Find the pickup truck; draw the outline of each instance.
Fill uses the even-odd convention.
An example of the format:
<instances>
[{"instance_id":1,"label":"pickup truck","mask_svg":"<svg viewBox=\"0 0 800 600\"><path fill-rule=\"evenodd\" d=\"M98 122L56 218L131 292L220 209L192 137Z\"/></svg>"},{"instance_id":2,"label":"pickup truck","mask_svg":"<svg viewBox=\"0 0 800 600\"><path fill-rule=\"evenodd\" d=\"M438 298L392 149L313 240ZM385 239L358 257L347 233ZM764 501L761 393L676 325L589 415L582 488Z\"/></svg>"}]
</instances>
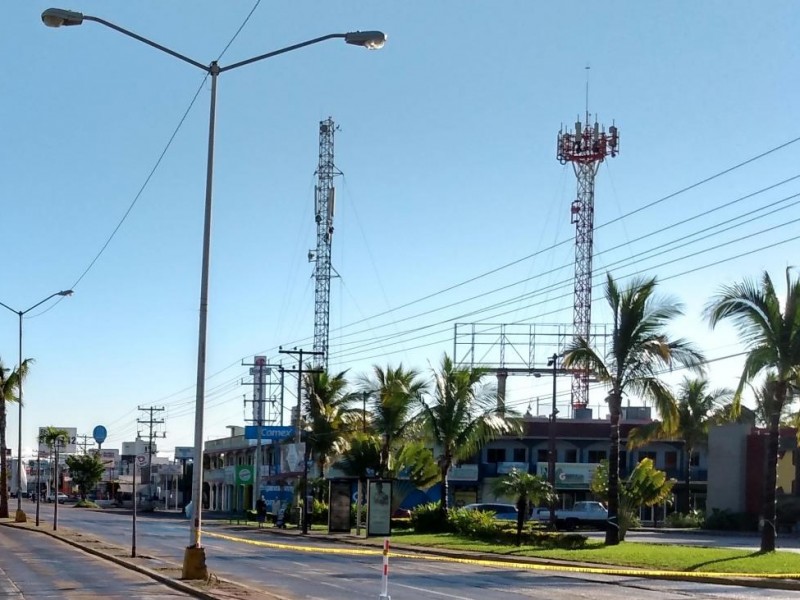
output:
<instances>
[{"instance_id":1,"label":"pickup truck","mask_svg":"<svg viewBox=\"0 0 800 600\"><path fill-rule=\"evenodd\" d=\"M582 527L592 527L605 529L608 517L608 511L600 502L592 501L581 501L575 503L571 510L556 510L556 525L557 529L573 530ZM550 518L550 511L546 508L534 509L533 518L543 522L548 522Z\"/></svg>"}]
</instances>

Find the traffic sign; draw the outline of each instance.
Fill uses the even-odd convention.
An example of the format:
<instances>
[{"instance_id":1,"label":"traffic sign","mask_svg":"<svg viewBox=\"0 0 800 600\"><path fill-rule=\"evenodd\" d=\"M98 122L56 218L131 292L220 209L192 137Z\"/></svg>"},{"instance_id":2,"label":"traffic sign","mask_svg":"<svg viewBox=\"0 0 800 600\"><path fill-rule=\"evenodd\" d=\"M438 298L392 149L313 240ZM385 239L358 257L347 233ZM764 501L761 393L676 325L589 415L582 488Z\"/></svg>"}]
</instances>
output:
<instances>
[{"instance_id":1,"label":"traffic sign","mask_svg":"<svg viewBox=\"0 0 800 600\"><path fill-rule=\"evenodd\" d=\"M106 440L107 436L107 430L103 425L99 425L94 428L93 433L93 438L97 444L102 444Z\"/></svg>"},{"instance_id":2,"label":"traffic sign","mask_svg":"<svg viewBox=\"0 0 800 600\"><path fill-rule=\"evenodd\" d=\"M295 428L291 426L261 426L261 440L276 440L278 441L288 439L294 436ZM245 439L251 440L258 439L258 426L245 426Z\"/></svg>"}]
</instances>

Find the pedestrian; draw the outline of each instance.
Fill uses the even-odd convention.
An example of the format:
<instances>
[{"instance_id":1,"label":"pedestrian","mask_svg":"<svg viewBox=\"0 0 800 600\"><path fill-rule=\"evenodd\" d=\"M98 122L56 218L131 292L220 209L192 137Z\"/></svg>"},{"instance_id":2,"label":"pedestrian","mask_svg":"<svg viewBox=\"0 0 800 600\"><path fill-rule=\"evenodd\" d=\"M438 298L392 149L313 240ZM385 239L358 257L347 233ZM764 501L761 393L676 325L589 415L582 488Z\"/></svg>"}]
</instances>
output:
<instances>
[{"instance_id":1,"label":"pedestrian","mask_svg":"<svg viewBox=\"0 0 800 600\"><path fill-rule=\"evenodd\" d=\"M256 502L256 506L257 520L260 528L262 527L266 519L267 509L267 505L266 501L262 495Z\"/></svg>"}]
</instances>

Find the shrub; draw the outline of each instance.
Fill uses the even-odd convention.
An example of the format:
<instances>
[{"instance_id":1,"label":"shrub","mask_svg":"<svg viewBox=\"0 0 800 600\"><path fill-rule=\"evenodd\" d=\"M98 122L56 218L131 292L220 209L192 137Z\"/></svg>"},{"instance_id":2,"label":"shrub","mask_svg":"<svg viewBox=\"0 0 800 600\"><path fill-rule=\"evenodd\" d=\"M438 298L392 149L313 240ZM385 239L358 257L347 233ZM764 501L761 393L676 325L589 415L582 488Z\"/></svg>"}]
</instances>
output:
<instances>
[{"instance_id":1,"label":"shrub","mask_svg":"<svg viewBox=\"0 0 800 600\"><path fill-rule=\"evenodd\" d=\"M407 517L400 518L398 517L392 517L391 520L391 530L404 529L411 529L411 519Z\"/></svg>"},{"instance_id":2,"label":"shrub","mask_svg":"<svg viewBox=\"0 0 800 600\"><path fill-rule=\"evenodd\" d=\"M441 518L441 506L440 502L432 502L426 504L420 505L414 508L411 513L411 525L416 533L435 533L450 531L449 523Z\"/></svg>"},{"instance_id":3,"label":"shrub","mask_svg":"<svg viewBox=\"0 0 800 600\"><path fill-rule=\"evenodd\" d=\"M502 528L494 518L494 514L476 510L470 510L462 508L456 508L450 510L448 514L448 523L452 531L465 536L485 540L498 538L498 534L501 534Z\"/></svg>"},{"instance_id":4,"label":"shrub","mask_svg":"<svg viewBox=\"0 0 800 600\"><path fill-rule=\"evenodd\" d=\"M781 495L777 497L776 506L776 519L778 528L782 530L791 532L800 520L800 496Z\"/></svg>"},{"instance_id":5,"label":"shrub","mask_svg":"<svg viewBox=\"0 0 800 600\"><path fill-rule=\"evenodd\" d=\"M666 516L664 522L666 527L675 528L697 528L702 526L705 518L703 513L698 510L694 510L687 513L673 512Z\"/></svg>"},{"instance_id":6,"label":"shrub","mask_svg":"<svg viewBox=\"0 0 800 600\"><path fill-rule=\"evenodd\" d=\"M328 516L329 508L327 503L314 498L312 506L312 522L317 523L328 523Z\"/></svg>"},{"instance_id":7,"label":"shrub","mask_svg":"<svg viewBox=\"0 0 800 600\"><path fill-rule=\"evenodd\" d=\"M705 519L704 527L708 529L734 531L758 531L758 519L755 515L748 513L734 513L727 509L720 510L715 508L709 516Z\"/></svg>"}]
</instances>

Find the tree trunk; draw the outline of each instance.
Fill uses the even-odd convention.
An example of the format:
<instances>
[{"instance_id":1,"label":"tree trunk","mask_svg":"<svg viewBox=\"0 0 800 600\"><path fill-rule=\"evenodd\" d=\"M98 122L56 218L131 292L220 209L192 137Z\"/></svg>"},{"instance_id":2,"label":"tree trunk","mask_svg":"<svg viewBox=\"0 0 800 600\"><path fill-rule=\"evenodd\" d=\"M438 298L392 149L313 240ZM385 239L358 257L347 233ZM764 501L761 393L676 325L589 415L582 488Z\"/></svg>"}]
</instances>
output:
<instances>
[{"instance_id":1,"label":"tree trunk","mask_svg":"<svg viewBox=\"0 0 800 600\"><path fill-rule=\"evenodd\" d=\"M620 541L619 520L619 461L620 439L619 425L621 414L621 399L617 394L613 394L609 397L611 426L610 437L608 496L608 518L605 541L605 545L618 545Z\"/></svg>"},{"instance_id":2,"label":"tree trunk","mask_svg":"<svg viewBox=\"0 0 800 600\"><path fill-rule=\"evenodd\" d=\"M688 514L691 510L691 458L693 450L692 448L687 446L685 450L686 453L684 469L684 479L686 483L686 494L682 512Z\"/></svg>"},{"instance_id":3,"label":"tree trunk","mask_svg":"<svg viewBox=\"0 0 800 600\"><path fill-rule=\"evenodd\" d=\"M522 531L525 518L527 514L527 506L528 502L527 495L523 494L519 498L517 503L518 513L517 518L516 545L521 546Z\"/></svg>"},{"instance_id":4,"label":"tree trunk","mask_svg":"<svg viewBox=\"0 0 800 600\"><path fill-rule=\"evenodd\" d=\"M766 453L766 469L762 500L762 507L763 523L761 545L760 552L771 552L775 551L776 531L776 499L777 465L779 446L780 409L776 407L774 413L769 416L769 432ZM779 385L776 391L777 406L782 408L785 397L785 387Z\"/></svg>"},{"instance_id":5,"label":"tree trunk","mask_svg":"<svg viewBox=\"0 0 800 600\"><path fill-rule=\"evenodd\" d=\"M451 459L445 458L441 466L441 509L443 518L446 518L449 508L449 488L447 476L451 463Z\"/></svg>"},{"instance_id":6,"label":"tree trunk","mask_svg":"<svg viewBox=\"0 0 800 600\"><path fill-rule=\"evenodd\" d=\"M6 455L7 442L6 441L6 424L7 419L6 402L0 398L0 518L8 518L9 514L8 493L8 467Z\"/></svg>"}]
</instances>

